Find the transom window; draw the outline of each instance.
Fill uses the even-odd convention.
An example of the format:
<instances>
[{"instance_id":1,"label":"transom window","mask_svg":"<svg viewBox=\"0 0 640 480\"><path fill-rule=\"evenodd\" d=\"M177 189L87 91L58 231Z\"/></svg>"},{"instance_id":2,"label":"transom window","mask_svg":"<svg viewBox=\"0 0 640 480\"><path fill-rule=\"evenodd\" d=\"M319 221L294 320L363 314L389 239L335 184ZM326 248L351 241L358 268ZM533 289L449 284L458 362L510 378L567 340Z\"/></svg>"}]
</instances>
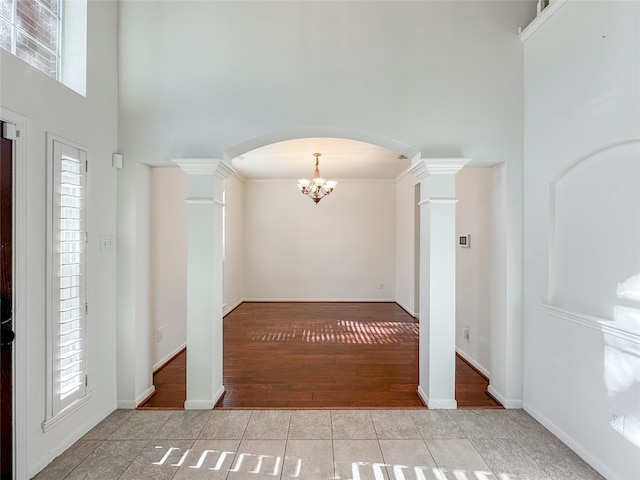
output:
<instances>
[{"instance_id":1,"label":"transom window","mask_svg":"<svg viewBox=\"0 0 640 480\"><path fill-rule=\"evenodd\" d=\"M55 79L60 79L61 62L62 4L61 0L0 0L0 46Z\"/></svg>"}]
</instances>

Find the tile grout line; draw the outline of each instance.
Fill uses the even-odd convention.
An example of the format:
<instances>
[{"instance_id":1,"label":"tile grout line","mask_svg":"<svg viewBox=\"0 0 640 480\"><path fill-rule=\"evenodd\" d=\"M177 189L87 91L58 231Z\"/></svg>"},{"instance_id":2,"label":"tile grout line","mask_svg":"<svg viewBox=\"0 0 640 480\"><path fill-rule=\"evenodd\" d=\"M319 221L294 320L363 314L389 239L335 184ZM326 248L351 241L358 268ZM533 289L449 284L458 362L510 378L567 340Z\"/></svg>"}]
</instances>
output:
<instances>
[{"instance_id":1,"label":"tile grout line","mask_svg":"<svg viewBox=\"0 0 640 480\"><path fill-rule=\"evenodd\" d=\"M332 476L333 480L337 479L336 478L336 472L335 451L334 439L333 424L333 416L334 410L330 410L330 418L331 440L331 444L332 464L332 468L333 472Z\"/></svg>"},{"instance_id":2,"label":"tile grout line","mask_svg":"<svg viewBox=\"0 0 640 480\"><path fill-rule=\"evenodd\" d=\"M280 477L279 475L280 480L282 480L282 477L284 473L284 467L286 458L289 439L289 437L291 429L292 411L290 410L289 409L288 414L289 421L287 429L287 434L285 439L285 443L282 462L280 470Z\"/></svg>"}]
</instances>

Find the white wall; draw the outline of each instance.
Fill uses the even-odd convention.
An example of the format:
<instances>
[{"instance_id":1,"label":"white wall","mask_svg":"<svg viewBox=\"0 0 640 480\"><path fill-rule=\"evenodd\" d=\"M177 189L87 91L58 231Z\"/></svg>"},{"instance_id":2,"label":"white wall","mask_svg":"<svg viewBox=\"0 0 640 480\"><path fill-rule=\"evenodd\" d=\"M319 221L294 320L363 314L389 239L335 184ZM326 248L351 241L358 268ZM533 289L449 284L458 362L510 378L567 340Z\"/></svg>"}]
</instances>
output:
<instances>
[{"instance_id":1,"label":"white wall","mask_svg":"<svg viewBox=\"0 0 640 480\"><path fill-rule=\"evenodd\" d=\"M2 87L1 106L26 118L27 127L18 141L26 142L28 156L19 160L26 162L28 188L26 195L27 258L24 267L29 296L25 318L15 319L26 324L25 337L15 344L26 357L28 371L17 377L16 382L26 382L27 403L16 405L18 416L26 418L26 444L17 445L19 461L17 466L19 478L30 478L115 408L116 404L116 251L100 253L98 240L101 234L116 234L116 170L111 167L111 153L117 150L117 15L118 5L113 2L88 2L88 37L87 96L83 97L0 49L0 83ZM45 292L45 240L46 168L45 136L48 131L87 148L89 163L89 188L87 225L89 234L87 249L87 296L89 307L86 350L90 389L93 393L88 403L44 434L41 426L45 410Z\"/></svg>"},{"instance_id":2,"label":"white wall","mask_svg":"<svg viewBox=\"0 0 640 480\"><path fill-rule=\"evenodd\" d=\"M535 8L535 1L395 2L189 2L161 0L140 2L121 2L120 13L121 71L122 119L135 134L127 137L127 154L160 163L181 157L220 157L227 148L270 133L317 126L352 128L407 143L426 156L462 156L486 164L522 158L522 47L517 37L518 26L528 23ZM196 78L183 73L198 71Z\"/></svg>"},{"instance_id":3,"label":"white wall","mask_svg":"<svg viewBox=\"0 0 640 480\"><path fill-rule=\"evenodd\" d=\"M153 360L153 343L152 294L150 278L152 265L151 260L151 179L151 168L145 164L139 163L134 165L136 169L136 252L135 261L136 271L135 302L136 322L126 326L134 329L135 363L131 363L125 367L134 372L134 407L139 405L154 391L152 374ZM125 402L121 406L130 407ZM119 398L120 402L129 400Z\"/></svg>"},{"instance_id":4,"label":"white wall","mask_svg":"<svg viewBox=\"0 0 640 480\"><path fill-rule=\"evenodd\" d=\"M244 298L244 211L243 194L244 186L241 179L236 176L232 176L224 181L225 197L225 240L224 295L224 310L225 314L241 303Z\"/></svg>"},{"instance_id":5,"label":"white wall","mask_svg":"<svg viewBox=\"0 0 640 480\"><path fill-rule=\"evenodd\" d=\"M301 195L293 180L268 182L247 182L244 187L245 295L246 299L335 300L363 300L394 301L395 295L395 187L393 182L339 182L334 193L316 205L309 199Z\"/></svg>"},{"instance_id":6,"label":"white wall","mask_svg":"<svg viewBox=\"0 0 640 480\"><path fill-rule=\"evenodd\" d=\"M151 182L151 230L150 234L151 250L150 268L152 297L150 341L153 347L153 368L157 369L186 345L186 305L187 205L187 176L181 168L153 168ZM225 242L225 277L224 281L225 313L241 303L244 299L243 238L243 181L236 177L231 177L225 181L225 207L226 211ZM163 328L162 340L157 341L157 328Z\"/></svg>"},{"instance_id":7,"label":"white wall","mask_svg":"<svg viewBox=\"0 0 640 480\"><path fill-rule=\"evenodd\" d=\"M153 369L157 368L166 362L186 344L186 285L187 221L186 203L187 191L187 175L179 168L153 168L152 173L151 202L152 217L151 224L151 236L152 319ZM158 341L156 331L162 327L162 339Z\"/></svg>"},{"instance_id":8,"label":"white wall","mask_svg":"<svg viewBox=\"0 0 640 480\"><path fill-rule=\"evenodd\" d=\"M491 201L492 187L491 168L464 168L456 176L456 196L458 200L456 211L456 227L457 235L470 235L470 248L456 247L456 350L465 358L486 375L490 377L490 317L491 285L492 205ZM464 338L464 327L469 324L469 339Z\"/></svg>"},{"instance_id":9,"label":"white wall","mask_svg":"<svg viewBox=\"0 0 640 480\"><path fill-rule=\"evenodd\" d=\"M406 174L396 181L396 230L395 234L396 250L396 302L412 315L416 316L416 292L414 287L416 282L416 247L416 212L418 208L415 196L415 187L418 182L416 176Z\"/></svg>"},{"instance_id":10,"label":"white wall","mask_svg":"<svg viewBox=\"0 0 640 480\"><path fill-rule=\"evenodd\" d=\"M535 11L535 0L518 2L349 2L183 2L171 1L121 2L119 27L120 111L120 146L129 161L166 164L174 158L219 157L241 145L276 134L282 140L320 126L356 130L407 144L426 157L468 157L479 167L506 162L505 177L504 274L502 316L498 325L504 337L495 347L504 368L492 373L495 392L511 406L521 405L522 393L522 119L522 87L523 69L522 46L517 37L517 26L527 24ZM121 264L124 279L133 276L135 263ZM197 78L183 74L197 70ZM236 34L239 29L246 33L239 38Z\"/></svg>"},{"instance_id":11,"label":"white wall","mask_svg":"<svg viewBox=\"0 0 640 480\"><path fill-rule=\"evenodd\" d=\"M628 296L622 295L623 284L640 273L640 210L640 150L637 143L620 144L638 139L640 128L639 65L640 5L636 2L566 2L525 44L525 179L525 408L610 479L640 479L640 337L640 302L637 285L627 284ZM625 415L625 434L616 433L609 424L611 406Z\"/></svg>"}]
</instances>

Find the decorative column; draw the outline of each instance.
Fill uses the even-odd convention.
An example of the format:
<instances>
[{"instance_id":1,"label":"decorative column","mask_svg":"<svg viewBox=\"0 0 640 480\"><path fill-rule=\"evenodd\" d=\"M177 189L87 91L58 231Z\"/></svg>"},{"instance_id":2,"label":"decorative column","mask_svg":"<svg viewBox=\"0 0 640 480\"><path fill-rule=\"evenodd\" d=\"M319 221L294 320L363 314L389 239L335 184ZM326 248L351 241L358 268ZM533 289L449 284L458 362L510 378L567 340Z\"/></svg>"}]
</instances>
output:
<instances>
[{"instance_id":1,"label":"decorative column","mask_svg":"<svg viewBox=\"0 0 640 480\"><path fill-rule=\"evenodd\" d=\"M456 312L456 283L455 279L456 261L456 214L455 176L469 160L465 159L421 159L412 166L409 172L421 181L420 218L420 289L419 310L420 314L419 379L418 393L429 409L454 409L458 407L455 398L455 334Z\"/></svg>"},{"instance_id":2,"label":"decorative column","mask_svg":"<svg viewBox=\"0 0 640 480\"><path fill-rule=\"evenodd\" d=\"M224 393L223 376L223 340L222 323L223 301L223 181L235 173L232 167L218 159L178 159L173 161L179 165L188 176L187 220L187 393L184 408L188 410L199 410L212 409Z\"/></svg>"}]
</instances>

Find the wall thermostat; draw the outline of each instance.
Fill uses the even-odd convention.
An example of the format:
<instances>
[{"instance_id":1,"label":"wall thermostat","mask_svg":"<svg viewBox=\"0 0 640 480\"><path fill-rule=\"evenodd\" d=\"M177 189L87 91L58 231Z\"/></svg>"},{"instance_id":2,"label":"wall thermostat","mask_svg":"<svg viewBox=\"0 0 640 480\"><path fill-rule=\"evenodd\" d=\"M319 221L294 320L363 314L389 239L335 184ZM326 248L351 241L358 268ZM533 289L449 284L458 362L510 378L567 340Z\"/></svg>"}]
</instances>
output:
<instances>
[{"instance_id":1,"label":"wall thermostat","mask_svg":"<svg viewBox=\"0 0 640 480\"><path fill-rule=\"evenodd\" d=\"M470 234L466 234L464 235L460 235L458 238L458 243L459 247L465 248L469 248L470 246Z\"/></svg>"}]
</instances>

